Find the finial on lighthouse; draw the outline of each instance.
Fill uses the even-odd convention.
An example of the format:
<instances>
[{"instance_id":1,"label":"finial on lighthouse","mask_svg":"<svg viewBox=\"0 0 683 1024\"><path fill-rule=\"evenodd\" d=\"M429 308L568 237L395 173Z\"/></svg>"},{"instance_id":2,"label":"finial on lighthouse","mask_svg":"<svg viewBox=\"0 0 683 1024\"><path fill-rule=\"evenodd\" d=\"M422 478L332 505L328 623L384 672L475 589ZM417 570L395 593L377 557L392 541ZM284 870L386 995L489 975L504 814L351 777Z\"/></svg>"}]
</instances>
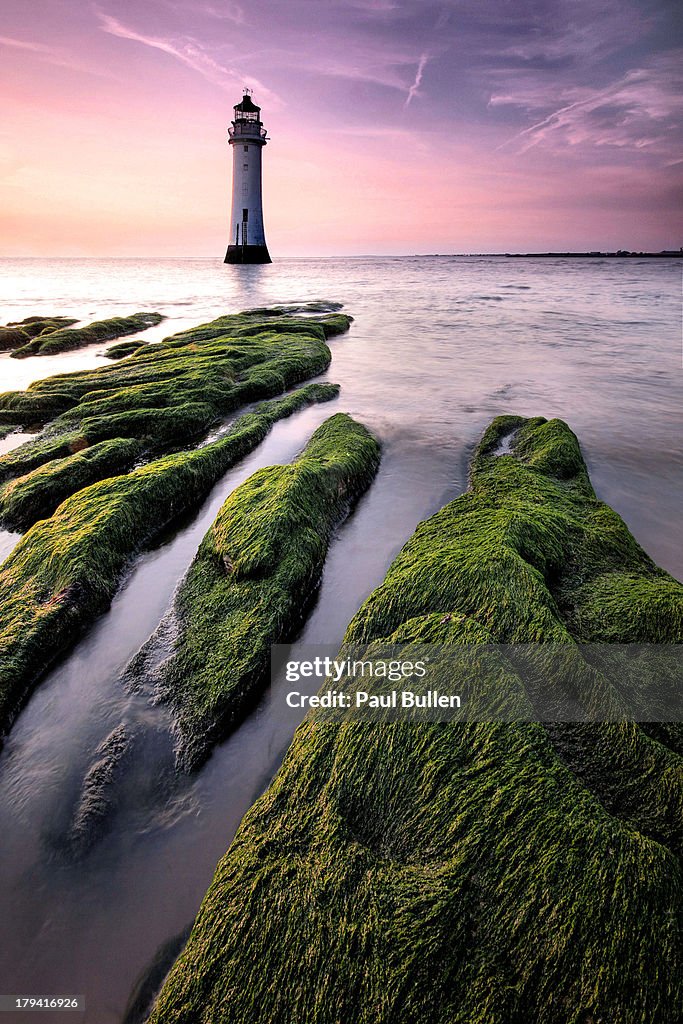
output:
<instances>
[{"instance_id":1,"label":"finial on lighthouse","mask_svg":"<svg viewBox=\"0 0 683 1024\"><path fill-rule=\"evenodd\" d=\"M244 87L242 101L234 106L234 117L228 131L229 141L233 154L233 170L230 239L224 263L270 263L271 259L266 245L263 222L262 197L262 150L267 142L267 133L260 118L261 110L253 101L251 88Z\"/></svg>"}]
</instances>

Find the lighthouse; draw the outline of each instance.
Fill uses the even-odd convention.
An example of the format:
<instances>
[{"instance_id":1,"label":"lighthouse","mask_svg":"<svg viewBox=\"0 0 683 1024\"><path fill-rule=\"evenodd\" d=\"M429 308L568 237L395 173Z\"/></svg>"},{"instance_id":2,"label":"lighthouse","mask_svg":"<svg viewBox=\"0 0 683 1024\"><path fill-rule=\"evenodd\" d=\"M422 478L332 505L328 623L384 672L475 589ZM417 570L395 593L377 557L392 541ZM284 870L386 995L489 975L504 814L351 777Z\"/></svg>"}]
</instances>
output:
<instances>
[{"instance_id":1,"label":"lighthouse","mask_svg":"<svg viewBox=\"0 0 683 1024\"><path fill-rule=\"evenodd\" d=\"M242 100L234 108L234 118L228 131L229 141L233 155L232 199L229 243L224 263L271 263L265 239L262 204L262 151L267 141L267 134L260 118L261 109L253 102L250 90L245 89Z\"/></svg>"}]
</instances>

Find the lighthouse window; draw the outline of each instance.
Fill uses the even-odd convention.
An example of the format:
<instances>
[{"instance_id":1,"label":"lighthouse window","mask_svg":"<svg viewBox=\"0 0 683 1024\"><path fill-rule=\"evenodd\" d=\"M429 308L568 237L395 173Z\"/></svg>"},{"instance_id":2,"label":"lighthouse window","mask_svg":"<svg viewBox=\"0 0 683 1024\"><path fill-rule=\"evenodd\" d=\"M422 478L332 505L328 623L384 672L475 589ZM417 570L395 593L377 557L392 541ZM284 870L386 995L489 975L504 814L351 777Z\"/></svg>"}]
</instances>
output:
<instances>
[{"instance_id":1,"label":"lighthouse window","mask_svg":"<svg viewBox=\"0 0 683 1024\"><path fill-rule=\"evenodd\" d=\"M244 145L244 152L247 152L249 147L247 146L249 145Z\"/></svg>"},{"instance_id":2,"label":"lighthouse window","mask_svg":"<svg viewBox=\"0 0 683 1024\"><path fill-rule=\"evenodd\" d=\"M243 216L242 218L244 222L248 221L248 209L244 207L243 212Z\"/></svg>"},{"instance_id":3,"label":"lighthouse window","mask_svg":"<svg viewBox=\"0 0 683 1024\"><path fill-rule=\"evenodd\" d=\"M243 169L246 170L248 169L248 164L246 163L243 164Z\"/></svg>"}]
</instances>

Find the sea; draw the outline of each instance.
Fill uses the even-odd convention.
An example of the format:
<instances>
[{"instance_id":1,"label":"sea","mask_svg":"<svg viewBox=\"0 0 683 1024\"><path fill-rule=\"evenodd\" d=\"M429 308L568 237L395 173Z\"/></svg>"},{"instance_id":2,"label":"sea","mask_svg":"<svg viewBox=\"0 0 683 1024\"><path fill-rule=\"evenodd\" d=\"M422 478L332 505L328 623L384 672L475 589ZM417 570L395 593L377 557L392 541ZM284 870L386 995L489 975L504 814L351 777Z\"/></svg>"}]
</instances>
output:
<instances>
[{"instance_id":1,"label":"sea","mask_svg":"<svg viewBox=\"0 0 683 1024\"><path fill-rule=\"evenodd\" d=\"M227 494L259 467L293 459L318 424L334 411L345 411L364 422L383 442L383 462L376 481L332 542L319 597L298 642L336 645L353 615L420 521L467 488L468 460L491 418L506 413L566 419L580 441L596 493L622 516L643 548L663 567L683 580L680 514L683 485L682 404L681 260L408 256L278 260L267 266L226 266L218 259L0 259L0 325L34 314L70 315L83 322L142 311L159 311L167 319L140 336L151 342L227 313L274 304L338 301L354 319L350 332L331 341L332 363L324 378L342 385L338 402L309 409L277 424L261 447L223 477L200 508L137 557L109 610L46 676L17 720L0 756L0 993L85 996L84 1022L135 1024L184 939L216 867L243 815L276 772L297 722L282 719L276 681L247 720L195 776L175 776L168 741L168 716L142 692L130 692L121 677L126 665L165 615L177 585ZM105 737L122 724L133 737L132 750L109 795L111 808L93 845L76 853L69 839L84 779ZM15 390L51 374L107 365L103 344L58 356L15 360L0 354L0 390ZM8 554L20 536L0 532L0 553ZM0 443L6 451L23 438L12 434ZM41 1020L64 1019L46 1011Z\"/></svg>"}]
</instances>

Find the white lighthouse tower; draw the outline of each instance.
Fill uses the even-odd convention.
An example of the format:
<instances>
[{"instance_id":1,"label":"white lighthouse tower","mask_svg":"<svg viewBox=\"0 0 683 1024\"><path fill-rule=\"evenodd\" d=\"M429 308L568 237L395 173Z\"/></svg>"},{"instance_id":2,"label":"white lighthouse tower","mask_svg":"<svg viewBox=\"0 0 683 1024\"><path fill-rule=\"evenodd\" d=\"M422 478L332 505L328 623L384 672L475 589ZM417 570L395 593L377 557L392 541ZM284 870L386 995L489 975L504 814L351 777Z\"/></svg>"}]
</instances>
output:
<instances>
[{"instance_id":1,"label":"white lighthouse tower","mask_svg":"<svg viewBox=\"0 0 683 1024\"><path fill-rule=\"evenodd\" d=\"M262 150L267 141L267 134L260 119L260 108L253 103L250 90L245 89L242 101L234 107L234 118L228 131L229 141L233 154L233 171L230 239L224 263L243 263L258 264L271 262L265 239L262 206Z\"/></svg>"}]
</instances>

